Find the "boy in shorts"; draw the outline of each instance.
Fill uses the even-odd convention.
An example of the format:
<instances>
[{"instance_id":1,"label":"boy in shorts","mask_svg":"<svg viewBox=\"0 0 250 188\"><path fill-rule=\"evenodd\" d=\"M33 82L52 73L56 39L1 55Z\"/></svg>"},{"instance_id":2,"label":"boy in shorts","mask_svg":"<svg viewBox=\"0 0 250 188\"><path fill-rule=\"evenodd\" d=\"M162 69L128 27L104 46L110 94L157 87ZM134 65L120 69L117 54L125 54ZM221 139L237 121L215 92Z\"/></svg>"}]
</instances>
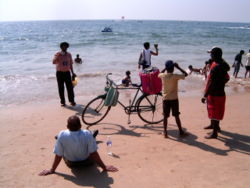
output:
<instances>
[{"instance_id":1,"label":"boy in shorts","mask_svg":"<svg viewBox=\"0 0 250 188\"><path fill-rule=\"evenodd\" d=\"M180 113L179 111L178 90L178 82L180 79L184 79L189 74L181 68L180 68L178 64L173 62L172 60L168 60L165 64L165 69L163 69L159 75L160 76L158 77L162 79L163 91L163 102L164 122L164 134L165 138L168 138L167 129L168 120L170 113L171 110L172 112L172 116L174 116L179 130L179 135L182 136L188 135L183 131L181 124L180 118L179 117ZM178 69L183 74L174 74L174 68Z\"/></svg>"}]
</instances>

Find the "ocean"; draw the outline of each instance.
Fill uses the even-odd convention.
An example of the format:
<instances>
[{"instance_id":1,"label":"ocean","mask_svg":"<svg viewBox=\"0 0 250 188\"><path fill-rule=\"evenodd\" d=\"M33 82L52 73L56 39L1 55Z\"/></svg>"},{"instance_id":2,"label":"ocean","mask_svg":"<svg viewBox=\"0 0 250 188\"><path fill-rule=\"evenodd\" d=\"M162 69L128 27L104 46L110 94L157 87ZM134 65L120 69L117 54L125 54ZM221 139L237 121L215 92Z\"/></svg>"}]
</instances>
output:
<instances>
[{"instance_id":1,"label":"ocean","mask_svg":"<svg viewBox=\"0 0 250 188\"><path fill-rule=\"evenodd\" d=\"M162 69L166 60L171 59L179 63L179 65L185 69L191 64L195 67L200 68L204 67L204 62L209 59L209 55L206 51L213 46L218 46L222 48L224 53L223 57L231 66L235 56L242 49L246 51L250 49L249 43L250 39L250 24L242 23L205 22L185 21L174 21L100 20L80 21L48 21L14 22L0 22L0 107L4 107L10 105L17 105L32 102L41 102L55 99L59 100L55 72L55 67L52 63L53 56L59 49L60 42L67 41L70 45L69 51L74 59L77 53L84 60L83 64L74 64L74 69L79 79L78 85L75 88L76 102L82 104L89 100L90 98L102 93L105 83L105 75L110 72L113 73L112 77L117 83L124 77L125 71L130 70L133 82L139 82L138 70L137 66L139 55L143 48L143 43L147 41L151 43L151 49L154 50L153 44L157 43L159 46L159 56L152 56L152 65ZM180 83L180 95L201 95L202 88L204 84L203 76L193 75ZM112 27L113 33L102 33L101 30L107 26ZM242 77L244 73L243 68L241 68L240 76ZM244 57L242 62L245 63Z\"/></svg>"}]
</instances>

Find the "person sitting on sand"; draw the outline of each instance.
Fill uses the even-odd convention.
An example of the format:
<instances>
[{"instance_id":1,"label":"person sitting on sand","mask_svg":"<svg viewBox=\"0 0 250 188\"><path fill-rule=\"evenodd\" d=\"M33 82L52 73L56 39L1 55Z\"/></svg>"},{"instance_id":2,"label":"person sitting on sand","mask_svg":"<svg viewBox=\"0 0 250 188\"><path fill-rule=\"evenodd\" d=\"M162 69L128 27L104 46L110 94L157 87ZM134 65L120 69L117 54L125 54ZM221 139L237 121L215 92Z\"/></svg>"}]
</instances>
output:
<instances>
[{"instance_id":1,"label":"person sitting on sand","mask_svg":"<svg viewBox=\"0 0 250 188\"><path fill-rule=\"evenodd\" d=\"M246 58L247 58L245 69L246 67L245 78L247 77L247 73L249 73L249 79L250 77L250 50L249 48L249 53L246 54Z\"/></svg>"},{"instance_id":2,"label":"person sitting on sand","mask_svg":"<svg viewBox=\"0 0 250 188\"><path fill-rule=\"evenodd\" d=\"M145 42L144 44L144 48L142 52L140 54L138 64L138 68L140 69L142 65L142 69L143 69L147 68L151 66L151 55L158 56L158 45L156 44L154 45L156 52L155 52L151 50L150 49L150 44L149 42Z\"/></svg>"},{"instance_id":3,"label":"person sitting on sand","mask_svg":"<svg viewBox=\"0 0 250 188\"><path fill-rule=\"evenodd\" d=\"M207 82L203 98L201 100L202 103L207 103L207 106L208 116L211 121L211 124L206 127L203 128L206 129L213 129L213 132L206 136L207 139L217 138L218 134L220 130L220 125L219 127L220 122L223 118L225 110L225 103L226 99L225 92L225 85L229 80L229 76L227 72L230 70L230 66L223 60L222 55L222 49L218 47L213 47L209 52L213 61L210 68L210 72L208 76Z\"/></svg>"},{"instance_id":4,"label":"person sitting on sand","mask_svg":"<svg viewBox=\"0 0 250 188\"><path fill-rule=\"evenodd\" d=\"M200 68L195 68L191 65L188 66L188 67L190 71L189 75L191 75L193 72L198 74L202 74L202 69Z\"/></svg>"},{"instance_id":5,"label":"person sitting on sand","mask_svg":"<svg viewBox=\"0 0 250 188\"><path fill-rule=\"evenodd\" d=\"M79 54L77 54L75 60L74 58L75 63L82 64L82 60L79 56Z\"/></svg>"},{"instance_id":6,"label":"person sitting on sand","mask_svg":"<svg viewBox=\"0 0 250 188\"><path fill-rule=\"evenodd\" d=\"M236 79L238 74L238 73L240 70L240 66L244 67L243 66L242 61L242 55L244 54L244 50L241 50L240 53L235 56L235 60L232 66L233 68L234 66L234 70L233 77L234 75Z\"/></svg>"},{"instance_id":7,"label":"person sitting on sand","mask_svg":"<svg viewBox=\"0 0 250 188\"><path fill-rule=\"evenodd\" d=\"M124 79L122 80L122 84L126 87L128 87L130 83L131 84L132 84L130 74L132 73L130 71L126 71L126 75Z\"/></svg>"},{"instance_id":8,"label":"person sitting on sand","mask_svg":"<svg viewBox=\"0 0 250 188\"><path fill-rule=\"evenodd\" d=\"M180 114L179 110L178 89L178 81L181 79L185 79L185 78L188 74L181 68L180 68L178 64L173 62L172 60L168 60L165 64L165 67L158 76L162 79L163 91L163 103L164 123L164 135L166 139L168 137L167 130L168 119L170 114L170 111L172 111L172 115L175 117L176 123L178 127L180 136L185 136L186 134L182 128L181 123L179 116ZM182 74L173 74L174 70L174 67L182 72Z\"/></svg>"},{"instance_id":9,"label":"person sitting on sand","mask_svg":"<svg viewBox=\"0 0 250 188\"><path fill-rule=\"evenodd\" d=\"M104 164L97 151L97 146L96 142L94 138L97 134L97 133L92 134L89 130L81 130L81 126L80 119L75 115L68 118L67 125L68 130L63 130L58 134L56 143L54 148L54 152L55 156L53 164L50 170L44 170L38 174L43 176L55 173L55 171L62 159L63 158L67 166L71 168L74 167L84 166L88 166L95 163L101 167L104 171L108 171L115 172L119 170L113 166L107 166Z\"/></svg>"}]
</instances>

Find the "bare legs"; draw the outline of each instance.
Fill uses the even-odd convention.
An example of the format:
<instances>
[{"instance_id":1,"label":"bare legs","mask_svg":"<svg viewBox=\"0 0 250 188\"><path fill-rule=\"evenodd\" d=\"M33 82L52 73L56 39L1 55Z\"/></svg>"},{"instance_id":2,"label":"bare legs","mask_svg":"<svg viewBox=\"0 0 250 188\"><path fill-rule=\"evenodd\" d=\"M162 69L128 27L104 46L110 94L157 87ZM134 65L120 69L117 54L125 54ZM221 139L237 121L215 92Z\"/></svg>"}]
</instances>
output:
<instances>
[{"instance_id":1,"label":"bare legs","mask_svg":"<svg viewBox=\"0 0 250 188\"><path fill-rule=\"evenodd\" d=\"M204 128L207 129L211 129L212 128L213 129L212 133L211 133L207 136L204 138L211 139L219 137L218 136L218 132L220 132L221 131L219 125L220 121L216 120L211 120L211 125L207 127Z\"/></svg>"},{"instance_id":2,"label":"bare legs","mask_svg":"<svg viewBox=\"0 0 250 188\"><path fill-rule=\"evenodd\" d=\"M179 117L180 116L175 116L176 123L178 127L179 131L179 135L182 136L186 135L186 134L183 130L181 125L181 121ZM168 138L167 129L168 121L168 117L164 117L164 134L165 138Z\"/></svg>"}]
</instances>

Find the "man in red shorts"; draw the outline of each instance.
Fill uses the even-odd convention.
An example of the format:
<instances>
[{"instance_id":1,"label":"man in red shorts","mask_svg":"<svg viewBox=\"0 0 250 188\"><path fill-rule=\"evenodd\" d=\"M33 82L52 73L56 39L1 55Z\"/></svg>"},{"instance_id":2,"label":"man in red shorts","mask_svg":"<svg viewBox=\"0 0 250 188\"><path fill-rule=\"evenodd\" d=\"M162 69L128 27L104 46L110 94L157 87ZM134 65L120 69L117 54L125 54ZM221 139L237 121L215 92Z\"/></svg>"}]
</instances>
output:
<instances>
[{"instance_id":1,"label":"man in red shorts","mask_svg":"<svg viewBox=\"0 0 250 188\"><path fill-rule=\"evenodd\" d=\"M213 47L209 52L211 56L212 62L210 69L210 73L208 76L207 82L204 94L204 96L201 101L204 103L207 102L207 104L208 116L211 121L210 125L204 128L205 129L213 129L213 132L204 138L210 139L215 138L217 138L218 134L218 131L220 131L219 122L223 119L225 108L225 104L226 98L224 88L225 88L225 84L229 81L229 76L227 72L230 70L230 66L223 60L222 55L222 49L217 47Z\"/></svg>"}]
</instances>

